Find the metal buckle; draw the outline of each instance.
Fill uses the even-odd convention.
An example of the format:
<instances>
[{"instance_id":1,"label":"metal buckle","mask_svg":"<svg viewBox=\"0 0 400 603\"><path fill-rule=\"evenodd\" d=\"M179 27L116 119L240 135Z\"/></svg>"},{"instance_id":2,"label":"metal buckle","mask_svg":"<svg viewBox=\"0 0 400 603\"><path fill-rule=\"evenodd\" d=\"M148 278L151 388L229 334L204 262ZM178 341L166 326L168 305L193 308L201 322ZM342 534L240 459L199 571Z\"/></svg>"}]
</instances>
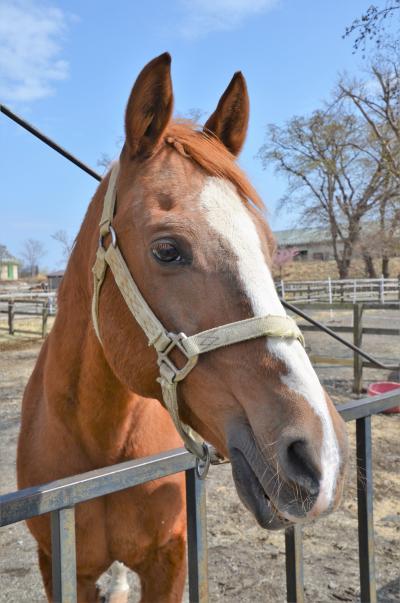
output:
<instances>
[{"instance_id":1,"label":"metal buckle","mask_svg":"<svg viewBox=\"0 0 400 603\"><path fill-rule=\"evenodd\" d=\"M109 224L108 227L108 233L111 234L111 243L114 248L116 247L117 243L117 239L115 231L111 224ZM98 244L99 248L103 248L104 250L103 241L103 237L107 235L101 235L100 233Z\"/></svg>"},{"instance_id":2,"label":"metal buckle","mask_svg":"<svg viewBox=\"0 0 400 603\"><path fill-rule=\"evenodd\" d=\"M165 378L168 382L173 383L178 382L185 378L189 372L193 369L197 362L198 356L189 357L187 352L182 343L188 337L183 333L176 334L174 333L168 333L168 337L170 338L170 342L163 351L158 351L158 356L157 363L159 367L161 377ZM169 357L170 352L176 347L186 357L187 362L183 368L179 369Z\"/></svg>"},{"instance_id":3,"label":"metal buckle","mask_svg":"<svg viewBox=\"0 0 400 603\"><path fill-rule=\"evenodd\" d=\"M204 480L207 476L210 467L211 459L210 446L204 442L203 445L204 457L202 458L196 457L196 466L195 468L197 476L200 480Z\"/></svg>"}]
</instances>

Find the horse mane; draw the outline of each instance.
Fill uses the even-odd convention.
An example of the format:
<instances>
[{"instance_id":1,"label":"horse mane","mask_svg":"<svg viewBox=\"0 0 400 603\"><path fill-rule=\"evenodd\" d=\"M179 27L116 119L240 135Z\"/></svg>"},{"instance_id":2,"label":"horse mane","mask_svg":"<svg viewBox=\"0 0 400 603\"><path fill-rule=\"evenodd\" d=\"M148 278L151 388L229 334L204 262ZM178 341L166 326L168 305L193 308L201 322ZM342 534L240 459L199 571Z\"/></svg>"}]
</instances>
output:
<instances>
[{"instance_id":1,"label":"horse mane","mask_svg":"<svg viewBox=\"0 0 400 603\"><path fill-rule=\"evenodd\" d=\"M190 158L210 175L227 179L236 187L244 203L251 203L260 210L264 210L265 206L258 194L236 162L234 157L212 132L200 130L197 124L191 120L174 120L168 127L165 136L165 143L171 146L181 155Z\"/></svg>"}]
</instances>

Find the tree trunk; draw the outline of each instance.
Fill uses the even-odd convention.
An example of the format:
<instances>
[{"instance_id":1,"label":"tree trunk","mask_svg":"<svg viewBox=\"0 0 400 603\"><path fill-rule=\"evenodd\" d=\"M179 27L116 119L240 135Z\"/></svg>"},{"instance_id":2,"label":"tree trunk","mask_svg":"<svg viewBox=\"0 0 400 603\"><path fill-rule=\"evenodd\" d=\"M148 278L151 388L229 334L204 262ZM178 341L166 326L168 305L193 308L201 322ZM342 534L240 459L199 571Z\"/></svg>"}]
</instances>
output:
<instances>
[{"instance_id":1,"label":"tree trunk","mask_svg":"<svg viewBox=\"0 0 400 603\"><path fill-rule=\"evenodd\" d=\"M362 255L364 262L365 266L366 276L369 278L377 278L377 276L372 257L368 252L364 251Z\"/></svg>"},{"instance_id":2,"label":"tree trunk","mask_svg":"<svg viewBox=\"0 0 400 603\"><path fill-rule=\"evenodd\" d=\"M347 240L344 241L344 246L343 251L341 257L338 256L337 260L337 264L339 273L339 278L344 279L348 278L351 261L352 257L354 241Z\"/></svg>"},{"instance_id":3,"label":"tree trunk","mask_svg":"<svg viewBox=\"0 0 400 603\"><path fill-rule=\"evenodd\" d=\"M389 257L384 255L382 258L382 274L384 278L389 278L389 263L390 259Z\"/></svg>"}]
</instances>

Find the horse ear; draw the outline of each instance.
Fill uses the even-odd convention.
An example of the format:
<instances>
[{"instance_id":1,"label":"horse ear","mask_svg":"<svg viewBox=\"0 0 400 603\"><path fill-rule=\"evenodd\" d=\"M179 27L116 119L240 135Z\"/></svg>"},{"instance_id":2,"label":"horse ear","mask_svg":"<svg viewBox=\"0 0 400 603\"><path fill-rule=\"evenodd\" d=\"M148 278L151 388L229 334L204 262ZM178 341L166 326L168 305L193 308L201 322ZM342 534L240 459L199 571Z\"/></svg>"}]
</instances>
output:
<instances>
[{"instance_id":1,"label":"horse ear","mask_svg":"<svg viewBox=\"0 0 400 603\"><path fill-rule=\"evenodd\" d=\"M131 158L140 157L144 158L150 156L160 141L171 117L173 105L173 96L170 70L171 60L169 53L164 53L151 61L145 66L137 78L130 95L126 110L125 120L126 142Z\"/></svg>"},{"instance_id":2,"label":"horse ear","mask_svg":"<svg viewBox=\"0 0 400 603\"><path fill-rule=\"evenodd\" d=\"M247 131L249 115L249 99L245 79L241 72L236 72L221 98L215 111L209 118L204 127L205 131L210 131L216 135L232 154L238 155L244 143Z\"/></svg>"}]
</instances>

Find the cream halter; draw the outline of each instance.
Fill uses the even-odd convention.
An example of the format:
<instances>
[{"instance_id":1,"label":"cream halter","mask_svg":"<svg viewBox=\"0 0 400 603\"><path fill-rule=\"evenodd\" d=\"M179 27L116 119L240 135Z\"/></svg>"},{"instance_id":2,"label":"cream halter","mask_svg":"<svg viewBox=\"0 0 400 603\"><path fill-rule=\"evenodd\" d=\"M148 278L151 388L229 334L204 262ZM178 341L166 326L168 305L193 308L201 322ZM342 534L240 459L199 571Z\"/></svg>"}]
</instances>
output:
<instances>
[{"instance_id":1,"label":"cream halter","mask_svg":"<svg viewBox=\"0 0 400 603\"><path fill-rule=\"evenodd\" d=\"M94 290L92 302L92 317L95 331L100 342L98 318L98 308L100 291L108 265L123 297L134 318L141 327L148 339L149 346L153 346L157 352L160 377L157 379L161 386L164 404L170 414L186 448L200 459L209 462L209 449L202 438L189 426L180 420L177 398L177 386L197 364L199 354L246 340L267 336L277 338L297 339L304 345L303 335L294 320L288 316L280 316L270 315L251 318L219 326L188 337L183 333L169 333L155 315L143 297L132 277L118 246L116 234L112 226L116 199L116 182L120 165L116 163L112 169L110 176L100 223L100 233L99 244L93 269L94 279ZM169 355L176 346L188 361L181 370L175 366ZM106 250L103 245L103 236L111 234L111 243Z\"/></svg>"}]
</instances>

